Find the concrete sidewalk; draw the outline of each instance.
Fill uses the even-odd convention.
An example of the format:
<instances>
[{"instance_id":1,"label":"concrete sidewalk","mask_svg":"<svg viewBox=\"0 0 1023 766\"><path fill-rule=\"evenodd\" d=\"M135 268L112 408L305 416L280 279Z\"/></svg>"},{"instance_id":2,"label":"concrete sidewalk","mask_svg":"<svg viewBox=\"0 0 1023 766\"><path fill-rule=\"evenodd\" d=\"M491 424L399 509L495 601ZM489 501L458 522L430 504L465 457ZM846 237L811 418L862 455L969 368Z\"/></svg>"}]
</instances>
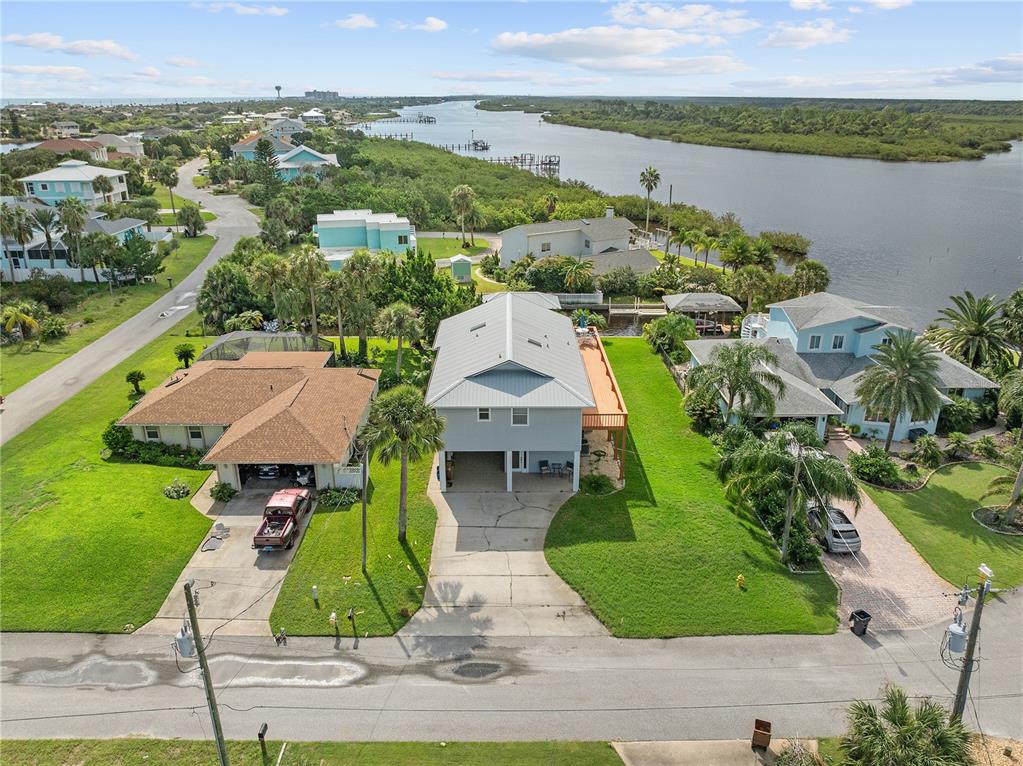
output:
<instances>
[{"instance_id":1,"label":"concrete sidewalk","mask_svg":"<svg viewBox=\"0 0 1023 766\"><path fill-rule=\"evenodd\" d=\"M749 740L714 740L619 742L611 743L625 766L767 766L774 764L778 755L792 740L773 740L768 749L753 749ZM817 740L801 740L802 745L810 752L817 752Z\"/></svg>"}]
</instances>

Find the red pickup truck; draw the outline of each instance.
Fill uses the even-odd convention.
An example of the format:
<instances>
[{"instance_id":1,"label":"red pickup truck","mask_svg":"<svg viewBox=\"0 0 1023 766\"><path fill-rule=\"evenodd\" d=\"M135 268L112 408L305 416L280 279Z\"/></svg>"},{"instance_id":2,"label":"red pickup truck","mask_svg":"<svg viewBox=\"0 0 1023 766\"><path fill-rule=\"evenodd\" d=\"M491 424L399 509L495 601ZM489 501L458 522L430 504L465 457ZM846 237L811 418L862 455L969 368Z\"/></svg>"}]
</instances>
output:
<instances>
[{"instance_id":1,"label":"red pickup truck","mask_svg":"<svg viewBox=\"0 0 1023 766\"><path fill-rule=\"evenodd\" d=\"M263 513L263 519L254 536L252 545L253 549L276 549L283 548L290 549L294 544L299 532L300 517L311 508L312 503L310 490L294 488L275 491L269 499Z\"/></svg>"}]
</instances>

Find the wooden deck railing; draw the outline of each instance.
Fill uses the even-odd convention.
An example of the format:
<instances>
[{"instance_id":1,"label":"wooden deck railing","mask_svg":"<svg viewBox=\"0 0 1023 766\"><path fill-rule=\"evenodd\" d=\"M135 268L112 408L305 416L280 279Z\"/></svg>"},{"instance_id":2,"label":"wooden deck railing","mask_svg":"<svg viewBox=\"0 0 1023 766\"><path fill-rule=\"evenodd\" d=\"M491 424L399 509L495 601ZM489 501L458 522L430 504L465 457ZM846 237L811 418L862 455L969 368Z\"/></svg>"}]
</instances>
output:
<instances>
[{"instance_id":1,"label":"wooden deck railing","mask_svg":"<svg viewBox=\"0 0 1023 766\"><path fill-rule=\"evenodd\" d=\"M622 413L600 414L599 413L589 414L582 414L582 426L583 430L593 430L624 429L627 424L627 415Z\"/></svg>"}]
</instances>

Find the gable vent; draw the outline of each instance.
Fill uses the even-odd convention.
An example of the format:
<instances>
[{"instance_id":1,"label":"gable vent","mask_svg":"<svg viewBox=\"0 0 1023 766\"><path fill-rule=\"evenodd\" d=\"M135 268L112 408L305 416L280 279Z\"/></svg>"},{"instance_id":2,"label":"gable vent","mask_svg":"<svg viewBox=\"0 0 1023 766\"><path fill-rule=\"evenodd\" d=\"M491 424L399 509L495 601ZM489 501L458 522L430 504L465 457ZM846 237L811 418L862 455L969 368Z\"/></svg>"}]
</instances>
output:
<instances>
[{"instance_id":1,"label":"gable vent","mask_svg":"<svg viewBox=\"0 0 1023 766\"><path fill-rule=\"evenodd\" d=\"M529 341L527 342L537 347L541 348L543 347L541 342L537 340L530 338L526 340Z\"/></svg>"},{"instance_id":2,"label":"gable vent","mask_svg":"<svg viewBox=\"0 0 1023 766\"><path fill-rule=\"evenodd\" d=\"M469 333L478 331L482 329L486 326L486 322L479 324L469 328Z\"/></svg>"}]
</instances>

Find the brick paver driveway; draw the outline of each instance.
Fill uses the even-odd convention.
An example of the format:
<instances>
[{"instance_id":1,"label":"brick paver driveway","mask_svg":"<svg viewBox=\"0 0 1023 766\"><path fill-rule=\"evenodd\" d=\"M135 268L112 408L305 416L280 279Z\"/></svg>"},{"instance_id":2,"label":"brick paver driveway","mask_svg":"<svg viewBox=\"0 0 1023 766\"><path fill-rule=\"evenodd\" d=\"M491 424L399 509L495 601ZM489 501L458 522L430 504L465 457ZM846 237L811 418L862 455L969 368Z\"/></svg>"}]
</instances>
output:
<instances>
[{"instance_id":1,"label":"brick paver driveway","mask_svg":"<svg viewBox=\"0 0 1023 766\"><path fill-rule=\"evenodd\" d=\"M834 504L845 511L857 527L862 541L862 550L855 555L823 553L823 564L841 589L840 618L845 619L854 609L864 609L872 615L871 630L908 629L950 620L955 600L945 595L957 589L938 577L865 492L861 491L861 504L857 512L850 501L838 501ZM853 441L828 441L828 450L844 460L849 450L859 448Z\"/></svg>"}]
</instances>

